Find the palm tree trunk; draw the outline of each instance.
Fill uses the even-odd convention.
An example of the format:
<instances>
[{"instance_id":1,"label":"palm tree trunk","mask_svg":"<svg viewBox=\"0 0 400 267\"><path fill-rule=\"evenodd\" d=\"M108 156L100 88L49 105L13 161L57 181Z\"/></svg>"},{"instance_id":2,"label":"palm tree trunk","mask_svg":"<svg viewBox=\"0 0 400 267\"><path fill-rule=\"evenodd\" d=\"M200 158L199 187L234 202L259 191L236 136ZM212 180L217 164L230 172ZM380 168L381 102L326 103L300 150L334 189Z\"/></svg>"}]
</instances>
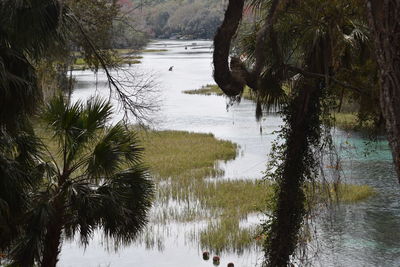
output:
<instances>
[{"instance_id":1,"label":"palm tree trunk","mask_svg":"<svg viewBox=\"0 0 400 267\"><path fill-rule=\"evenodd\" d=\"M42 262L41 263L41 267L55 267L58 261L58 256L60 252L61 236L63 226L64 214L64 210L65 210L61 196L55 200L54 208L55 212L53 218L55 219L51 221L47 227L47 231L45 239L45 244Z\"/></svg>"},{"instance_id":2,"label":"palm tree trunk","mask_svg":"<svg viewBox=\"0 0 400 267\"><path fill-rule=\"evenodd\" d=\"M394 164L400 183L400 62L400 19L400 0L366 0L367 5L369 22L375 42L375 51L377 60L380 70L380 81L381 85L380 100L381 109L385 120L388 141L391 147Z\"/></svg>"}]
</instances>

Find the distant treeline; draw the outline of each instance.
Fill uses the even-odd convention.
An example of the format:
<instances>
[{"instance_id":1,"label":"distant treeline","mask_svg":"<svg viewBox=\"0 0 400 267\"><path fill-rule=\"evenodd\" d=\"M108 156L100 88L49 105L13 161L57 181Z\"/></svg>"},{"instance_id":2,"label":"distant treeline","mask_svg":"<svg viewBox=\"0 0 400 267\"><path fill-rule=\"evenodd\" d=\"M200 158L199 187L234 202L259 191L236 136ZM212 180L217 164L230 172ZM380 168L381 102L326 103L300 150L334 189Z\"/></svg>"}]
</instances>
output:
<instances>
[{"instance_id":1,"label":"distant treeline","mask_svg":"<svg viewBox=\"0 0 400 267\"><path fill-rule=\"evenodd\" d=\"M140 28L151 37L156 38L187 39L209 39L213 37L218 26L220 25L223 18L224 5L224 1L220 0L123 0L119 2L127 6L130 6L133 11L131 15L138 25L140 23Z\"/></svg>"}]
</instances>

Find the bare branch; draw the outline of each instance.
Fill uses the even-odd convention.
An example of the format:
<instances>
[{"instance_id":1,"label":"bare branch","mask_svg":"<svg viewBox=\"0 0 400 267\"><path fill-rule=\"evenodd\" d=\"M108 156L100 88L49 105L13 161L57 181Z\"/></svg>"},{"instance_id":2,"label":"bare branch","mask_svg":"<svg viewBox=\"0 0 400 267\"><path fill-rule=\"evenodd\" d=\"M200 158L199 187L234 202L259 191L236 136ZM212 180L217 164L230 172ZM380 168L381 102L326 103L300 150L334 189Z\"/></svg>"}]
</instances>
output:
<instances>
[{"instance_id":1,"label":"bare branch","mask_svg":"<svg viewBox=\"0 0 400 267\"><path fill-rule=\"evenodd\" d=\"M150 76L143 77L143 75L134 74L130 71L112 66L116 72L116 76L112 75L108 65L79 22L73 14L69 15L77 25L82 35L97 58L107 77L110 94L110 99L114 92L118 99L124 112L124 120L129 119L129 113L132 114L139 124L143 124L145 122L150 122L150 114L158 110L158 102L159 102L155 96L155 91L153 88L152 77Z\"/></svg>"}]
</instances>

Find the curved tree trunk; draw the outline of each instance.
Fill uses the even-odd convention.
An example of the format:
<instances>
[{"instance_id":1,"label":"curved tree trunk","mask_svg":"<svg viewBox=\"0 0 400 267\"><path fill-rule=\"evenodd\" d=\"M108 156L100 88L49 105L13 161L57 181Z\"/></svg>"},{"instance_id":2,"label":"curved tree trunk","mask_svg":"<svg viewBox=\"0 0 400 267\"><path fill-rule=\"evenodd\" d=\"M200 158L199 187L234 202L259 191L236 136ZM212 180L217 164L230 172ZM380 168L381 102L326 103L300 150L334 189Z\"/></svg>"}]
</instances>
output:
<instances>
[{"instance_id":1,"label":"curved tree trunk","mask_svg":"<svg viewBox=\"0 0 400 267\"><path fill-rule=\"evenodd\" d=\"M386 126L388 140L391 147L395 167L400 183L400 19L400 0L366 0L367 5L369 22L373 35L375 43L375 51L377 60L380 70L380 81L381 85L380 98L380 103Z\"/></svg>"},{"instance_id":2,"label":"curved tree trunk","mask_svg":"<svg viewBox=\"0 0 400 267\"><path fill-rule=\"evenodd\" d=\"M223 23L218 29L214 39L214 50L213 54L214 74L214 79L223 92L228 96L238 96L243 90L245 83L244 79L236 76L231 72L229 64L230 47L231 41L237 30L241 21L244 4L244 0L230 0L226 11Z\"/></svg>"},{"instance_id":3,"label":"curved tree trunk","mask_svg":"<svg viewBox=\"0 0 400 267\"><path fill-rule=\"evenodd\" d=\"M214 79L223 92L228 96L236 96L242 93L244 86L247 85L254 90L258 90L258 80L267 60L264 53L267 38L274 34L273 30L273 26L277 18L277 13L279 5L283 5L287 1L277 0L272 0L271 5L263 26L257 34L255 52L255 64L253 69L247 69L245 65L239 58L233 57L229 65L230 48L232 39L236 33L240 23L242 16L245 0L229 0L228 5L222 25L218 29L214 39L214 50L213 54L214 74ZM276 43L275 47L279 47Z\"/></svg>"}]
</instances>

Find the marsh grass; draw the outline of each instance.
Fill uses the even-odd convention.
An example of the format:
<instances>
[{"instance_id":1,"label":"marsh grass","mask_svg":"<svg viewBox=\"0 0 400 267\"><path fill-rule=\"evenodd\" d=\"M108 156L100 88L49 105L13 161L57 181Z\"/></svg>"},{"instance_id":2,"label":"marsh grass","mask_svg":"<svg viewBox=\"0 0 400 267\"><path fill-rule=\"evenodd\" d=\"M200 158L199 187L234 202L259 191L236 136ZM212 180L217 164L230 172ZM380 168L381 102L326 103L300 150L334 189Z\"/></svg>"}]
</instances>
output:
<instances>
[{"instance_id":1,"label":"marsh grass","mask_svg":"<svg viewBox=\"0 0 400 267\"><path fill-rule=\"evenodd\" d=\"M359 121L357 113L334 113L333 116L335 120L335 125L339 128L348 131L372 131L375 129L374 122L371 120L363 121Z\"/></svg>"},{"instance_id":2,"label":"marsh grass","mask_svg":"<svg viewBox=\"0 0 400 267\"><path fill-rule=\"evenodd\" d=\"M142 50L138 50L135 52L144 53L152 53L161 52L165 52L169 50L167 49L144 49Z\"/></svg>"},{"instance_id":3,"label":"marsh grass","mask_svg":"<svg viewBox=\"0 0 400 267\"><path fill-rule=\"evenodd\" d=\"M231 160L236 157L238 146L230 141L220 140L216 139L212 134L193 133L181 131L141 131L139 135L145 148L145 152L144 159L158 179L164 180L169 178L173 180L201 179L205 177L214 177L222 175L223 171L217 167L217 160L226 161Z\"/></svg>"},{"instance_id":4,"label":"marsh grass","mask_svg":"<svg viewBox=\"0 0 400 267\"><path fill-rule=\"evenodd\" d=\"M241 225L241 221L245 221L250 214L261 214L271 207L274 196L274 183L260 180L230 180L218 178L224 173L218 167L217 161L226 161L234 159L238 151L238 146L230 142L216 139L213 135L175 131L145 132L141 131L139 135L145 149L145 161L150 167L157 182L157 195L152 216L152 223L166 226L172 224L206 221L206 226L189 235L190 241L205 249L218 253L225 251L240 253L247 249L253 249L261 244L260 231L258 225ZM310 200L313 195L316 204L329 201L347 203L352 203L363 200L375 194L372 187L341 184L337 186L318 184L305 189Z\"/></svg>"},{"instance_id":5,"label":"marsh grass","mask_svg":"<svg viewBox=\"0 0 400 267\"><path fill-rule=\"evenodd\" d=\"M122 55L130 54L147 53L165 52L169 50L167 49L115 49L113 50L119 54L124 54Z\"/></svg>"},{"instance_id":6,"label":"marsh grass","mask_svg":"<svg viewBox=\"0 0 400 267\"><path fill-rule=\"evenodd\" d=\"M224 94L220 88L216 85L208 84L199 89L189 90L182 91L184 92L182 93L188 94L207 95L214 95L223 96ZM250 88L246 87L243 92L242 97L249 100L254 100L254 98L251 94Z\"/></svg>"},{"instance_id":7,"label":"marsh grass","mask_svg":"<svg viewBox=\"0 0 400 267\"><path fill-rule=\"evenodd\" d=\"M116 54L112 59L113 59L113 61L120 65L124 65L139 64L142 62L139 59L143 58L140 56L128 55L130 56L123 56L119 54ZM84 58L80 57L79 57L77 58L76 58L74 63L72 67L73 67L74 70L81 70L88 69L89 67Z\"/></svg>"},{"instance_id":8,"label":"marsh grass","mask_svg":"<svg viewBox=\"0 0 400 267\"><path fill-rule=\"evenodd\" d=\"M129 65L133 64L137 64L141 63L140 59L144 57L137 54L143 52L147 51L146 50L142 50L122 49L115 49L111 58L112 60L118 64L123 65L129 64ZM83 70L88 68L89 67L85 60L83 56L80 52L74 52L75 60L73 66L72 66L74 70Z\"/></svg>"},{"instance_id":9,"label":"marsh grass","mask_svg":"<svg viewBox=\"0 0 400 267\"><path fill-rule=\"evenodd\" d=\"M371 187L367 185L342 184L338 184L336 191L333 185L330 185L330 190L331 194L335 194L338 196L334 199L343 203L349 204L354 203L365 200L370 197L376 195L376 191Z\"/></svg>"},{"instance_id":10,"label":"marsh grass","mask_svg":"<svg viewBox=\"0 0 400 267\"><path fill-rule=\"evenodd\" d=\"M240 222L237 218L227 217L223 217L221 220L209 222L206 228L200 231L199 236L199 241L202 248L210 251L216 254L220 254L223 252L233 252L238 254L242 254L246 250L254 248L261 245L261 239L258 237L261 230L258 226L254 226L244 227L240 226Z\"/></svg>"}]
</instances>

